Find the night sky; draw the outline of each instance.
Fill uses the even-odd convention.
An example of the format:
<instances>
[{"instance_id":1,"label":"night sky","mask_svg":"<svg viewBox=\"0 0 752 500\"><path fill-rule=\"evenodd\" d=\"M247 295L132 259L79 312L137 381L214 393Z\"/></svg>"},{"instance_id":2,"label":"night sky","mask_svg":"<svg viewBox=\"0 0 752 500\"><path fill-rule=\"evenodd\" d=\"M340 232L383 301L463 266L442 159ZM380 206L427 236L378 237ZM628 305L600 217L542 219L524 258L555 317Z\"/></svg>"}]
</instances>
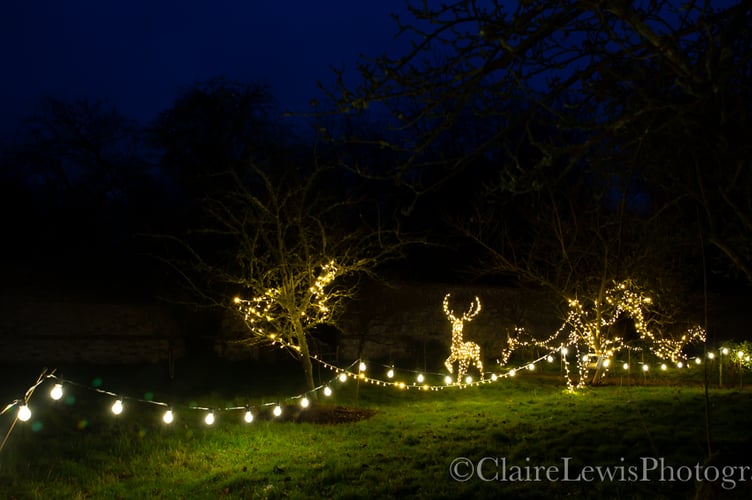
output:
<instances>
[{"instance_id":1,"label":"night sky","mask_svg":"<svg viewBox=\"0 0 752 500\"><path fill-rule=\"evenodd\" d=\"M395 48L396 27L389 14L404 8L402 2L355 2L351 0L295 1L159 1L133 0L126 2L29 0L7 4L0 20L0 46L3 76L0 82L3 115L0 130L7 131L21 118L33 112L41 97L102 99L113 104L126 116L146 121L168 107L186 86L217 77L235 81L269 84L282 109L306 112L311 98L321 98L316 81L333 81L331 66L353 68L360 54L376 56Z\"/></svg>"}]
</instances>

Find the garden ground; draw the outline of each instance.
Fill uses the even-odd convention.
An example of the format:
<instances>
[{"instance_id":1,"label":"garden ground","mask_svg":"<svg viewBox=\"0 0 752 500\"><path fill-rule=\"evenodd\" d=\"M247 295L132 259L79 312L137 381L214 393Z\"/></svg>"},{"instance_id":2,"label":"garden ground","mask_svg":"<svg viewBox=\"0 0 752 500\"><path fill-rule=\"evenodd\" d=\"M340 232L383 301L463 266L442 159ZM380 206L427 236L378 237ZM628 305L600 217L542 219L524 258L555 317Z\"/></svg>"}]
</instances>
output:
<instances>
[{"instance_id":1,"label":"garden ground","mask_svg":"<svg viewBox=\"0 0 752 500\"><path fill-rule=\"evenodd\" d=\"M160 421L162 407L132 402L117 418L109 410L112 398L81 387L66 387L66 396L59 402L50 401L44 383L32 397L33 419L17 424L0 456L0 494L2 498L413 498L536 498L569 496L575 498L683 498L716 494L724 498L746 498L752 494L752 472L740 468L750 466L748 429L752 412L752 393L745 388L710 386L709 413L712 458L708 460L705 399L700 369L627 377L614 375L605 386L567 393L555 367L474 388L435 391L401 390L348 381L333 384L334 394L304 411L290 405L280 420L260 411L252 424L243 423L242 412L221 412L214 426L205 426L198 411L179 412L169 427ZM64 376L131 396L221 408L293 394L301 388L295 365L260 371L240 364L221 367L197 367L172 382L156 367L67 367ZM36 378L31 367L5 367L2 374L4 391L24 391ZM7 412L0 420L3 433L13 419Z\"/></svg>"}]
</instances>

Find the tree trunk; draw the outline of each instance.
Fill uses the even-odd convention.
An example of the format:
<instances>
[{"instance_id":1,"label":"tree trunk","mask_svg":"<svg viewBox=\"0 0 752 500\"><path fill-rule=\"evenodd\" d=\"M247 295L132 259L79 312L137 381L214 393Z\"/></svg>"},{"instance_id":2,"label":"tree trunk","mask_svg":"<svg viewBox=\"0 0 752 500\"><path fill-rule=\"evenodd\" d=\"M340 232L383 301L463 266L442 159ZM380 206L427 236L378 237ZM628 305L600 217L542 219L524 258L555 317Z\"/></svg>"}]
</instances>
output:
<instances>
[{"instance_id":1,"label":"tree trunk","mask_svg":"<svg viewBox=\"0 0 752 500\"><path fill-rule=\"evenodd\" d=\"M310 357L310 353L305 333L301 325L295 325L296 333L298 340L298 344L300 348L300 360L303 368L307 390L312 391L315 387L313 375L313 368ZM312 398L316 398L316 394L312 392L310 396Z\"/></svg>"}]
</instances>

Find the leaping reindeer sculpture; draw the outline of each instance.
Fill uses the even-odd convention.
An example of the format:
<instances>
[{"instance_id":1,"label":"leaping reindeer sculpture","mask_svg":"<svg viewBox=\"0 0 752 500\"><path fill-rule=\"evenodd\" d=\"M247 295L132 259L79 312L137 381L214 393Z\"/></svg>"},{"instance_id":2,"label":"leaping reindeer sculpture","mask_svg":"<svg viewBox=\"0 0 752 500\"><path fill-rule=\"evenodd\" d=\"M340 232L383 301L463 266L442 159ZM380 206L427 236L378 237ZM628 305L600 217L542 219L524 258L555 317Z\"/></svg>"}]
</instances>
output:
<instances>
[{"instance_id":1,"label":"leaping reindeer sculpture","mask_svg":"<svg viewBox=\"0 0 752 500\"><path fill-rule=\"evenodd\" d=\"M473 342L467 342L463 341L463 331L464 323L472 320L481 311L481 304L479 298L476 296L468 311L463 313L461 317L456 317L449 307L449 301L450 295L448 292L443 300L443 308L444 312L452 324L452 340L450 352L450 356L446 359L445 364L450 374L453 373L453 363L458 361L457 380L459 384L472 360L480 373L481 379L483 379L483 367L480 355L480 346Z\"/></svg>"}]
</instances>

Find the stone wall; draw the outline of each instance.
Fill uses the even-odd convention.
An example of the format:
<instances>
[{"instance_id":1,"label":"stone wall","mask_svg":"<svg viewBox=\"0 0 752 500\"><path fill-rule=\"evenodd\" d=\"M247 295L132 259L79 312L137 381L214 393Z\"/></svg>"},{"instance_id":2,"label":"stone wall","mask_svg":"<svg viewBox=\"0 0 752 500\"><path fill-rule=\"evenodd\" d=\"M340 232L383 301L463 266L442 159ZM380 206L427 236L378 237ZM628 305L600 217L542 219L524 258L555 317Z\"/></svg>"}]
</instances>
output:
<instances>
[{"instance_id":1,"label":"stone wall","mask_svg":"<svg viewBox=\"0 0 752 500\"><path fill-rule=\"evenodd\" d=\"M78 298L40 298L29 296L4 295L0 307L0 360L7 362L31 362L43 364L66 362L119 363L158 362L173 359L183 353L183 342L178 324L165 307L123 302L100 302Z\"/></svg>"}]
</instances>

